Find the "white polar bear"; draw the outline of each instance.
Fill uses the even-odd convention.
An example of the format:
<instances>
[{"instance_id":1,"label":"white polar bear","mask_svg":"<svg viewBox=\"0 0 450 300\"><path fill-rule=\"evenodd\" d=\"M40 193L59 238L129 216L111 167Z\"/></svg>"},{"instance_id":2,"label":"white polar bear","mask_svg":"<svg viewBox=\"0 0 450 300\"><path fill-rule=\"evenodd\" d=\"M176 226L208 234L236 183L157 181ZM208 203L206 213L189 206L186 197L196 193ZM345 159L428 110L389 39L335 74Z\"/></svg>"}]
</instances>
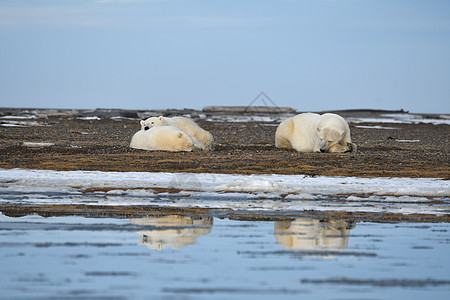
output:
<instances>
[{"instance_id":1,"label":"white polar bear","mask_svg":"<svg viewBox=\"0 0 450 300\"><path fill-rule=\"evenodd\" d=\"M153 127L158 126L172 126L176 127L197 138L203 145L202 150L214 150L215 147L213 135L209 132L203 129L191 119L184 117L174 117L172 118L160 116L161 117L151 117L145 120L140 121L142 131L143 130L148 130Z\"/></svg>"},{"instance_id":2,"label":"white polar bear","mask_svg":"<svg viewBox=\"0 0 450 300\"><path fill-rule=\"evenodd\" d=\"M311 113L304 113L295 116L284 121L278 126L275 136L275 147L293 149L300 152L357 152L357 146L351 142L350 131L348 124L341 116L330 113L326 113L322 115Z\"/></svg>"},{"instance_id":3,"label":"white polar bear","mask_svg":"<svg viewBox=\"0 0 450 300\"><path fill-rule=\"evenodd\" d=\"M130 145L131 148L150 150L160 150L177 152L178 151L192 151L201 150L202 143L196 138L173 126L161 126L159 127L155 127L148 130L141 130L135 133L131 140Z\"/></svg>"}]
</instances>

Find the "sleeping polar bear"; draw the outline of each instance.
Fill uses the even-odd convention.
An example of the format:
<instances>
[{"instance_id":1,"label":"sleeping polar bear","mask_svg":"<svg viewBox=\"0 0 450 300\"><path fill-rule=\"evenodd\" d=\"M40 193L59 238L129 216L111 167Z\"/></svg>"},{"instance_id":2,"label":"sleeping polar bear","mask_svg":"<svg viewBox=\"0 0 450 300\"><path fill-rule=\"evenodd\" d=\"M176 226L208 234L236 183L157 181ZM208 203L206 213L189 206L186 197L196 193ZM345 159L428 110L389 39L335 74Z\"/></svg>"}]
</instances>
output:
<instances>
[{"instance_id":1,"label":"sleeping polar bear","mask_svg":"<svg viewBox=\"0 0 450 300\"><path fill-rule=\"evenodd\" d=\"M311 113L304 113L295 116L284 121L278 126L275 136L275 147L293 149L300 152L357 152L357 146L351 142L350 131L348 124L341 116L330 113L326 113L322 115Z\"/></svg>"},{"instance_id":2,"label":"sleeping polar bear","mask_svg":"<svg viewBox=\"0 0 450 300\"><path fill-rule=\"evenodd\" d=\"M203 129L196 123L191 119L184 117L172 117L172 118L160 116L158 117L151 117L145 120L140 121L142 131L143 130L148 130L156 126L174 126L196 138L202 143L202 150L214 150L214 139L211 133Z\"/></svg>"},{"instance_id":3,"label":"sleeping polar bear","mask_svg":"<svg viewBox=\"0 0 450 300\"><path fill-rule=\"evenodd\" d=\"M160 150L177 152L180 151L192 151L201 150L202 144L198 139L183 131L173 126L158 126L160 127L155 127L148 130L141 130L135 133L130 143L130 148L149 150Z\"/></svg>"}]
</instances>

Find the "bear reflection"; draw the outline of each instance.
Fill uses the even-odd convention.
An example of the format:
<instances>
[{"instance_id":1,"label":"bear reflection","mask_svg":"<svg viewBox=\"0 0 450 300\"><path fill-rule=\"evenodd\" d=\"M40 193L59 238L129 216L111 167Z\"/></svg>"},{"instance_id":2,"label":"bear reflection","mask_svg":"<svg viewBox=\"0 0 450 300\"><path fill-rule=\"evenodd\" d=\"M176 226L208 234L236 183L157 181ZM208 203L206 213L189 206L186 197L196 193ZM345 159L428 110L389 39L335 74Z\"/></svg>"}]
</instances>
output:
<instances>
[{"instance_id":1,"label":"bear reflection","mask_svg":"<svg viewBox=\"0 0 450 300\"><path fill-rule=\"evenodd\" d=\"M309 251L321 251L325 252L332 251L343 251L348 245L348 241L350 232L355 226L354 221L340 220L336 220L326 221L318 219L306 218L299 218L292 221L283 221L275 222L275 235L278 245L287 249Z\"/></svg>"},{"instance_id":2,"label":"bear reflection","mask_svg":"<svg viewBox=\"0 0 450 300\"><path fill-rule=\"evenodd\" d=\"M168 215L166 216L159 216L137 219L130 219L130 223L141 226L148 226L153 228L136 232L141 236L140 243L146 245L148 248L160 250L167 248L180 249L188 245L196 243L198 237L205 235L210 233L213 225L213 217L194 217L175 215Z\"/></svg>"}]
</instances>

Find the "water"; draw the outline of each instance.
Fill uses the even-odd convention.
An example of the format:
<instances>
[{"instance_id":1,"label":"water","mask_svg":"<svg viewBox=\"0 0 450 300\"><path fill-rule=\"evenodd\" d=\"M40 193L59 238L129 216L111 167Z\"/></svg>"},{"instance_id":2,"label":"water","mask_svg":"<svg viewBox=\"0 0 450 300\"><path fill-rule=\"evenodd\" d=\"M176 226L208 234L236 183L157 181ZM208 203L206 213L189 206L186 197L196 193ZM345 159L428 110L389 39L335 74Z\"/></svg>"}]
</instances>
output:
<instances>
[{"instance_id":1,"label":"water","mask_svg":"<svg viewBox=\"0 0 450 300\"><path fill-rule=\"evenodd\" d=\"M435 178L391 178L313 177L298 175L246 175L128 172L47 171L43 170L0 169L0 299L299 299L450 299L450 261L447 257L450 252L450 189L446 180Z\"/></svg>"},{"instance_id":2,"label":"water","mask_svg":"<svg viewBox=\"0 0 450 300\"><path fill-rule=\"evenodd\" d=\"M350 219L320 219L308 217L287 218L279 217L274 221L236 220L208 215L167 214L151 217L111 218L88 218L80 215L47 217L32 215L20 217L10 217L0 214L0 256L1 264L0 281L1 299L255 299L448 299L450 295L450 244L450 223L386 223L356 222Z\"/></svg>"}]
</instances>

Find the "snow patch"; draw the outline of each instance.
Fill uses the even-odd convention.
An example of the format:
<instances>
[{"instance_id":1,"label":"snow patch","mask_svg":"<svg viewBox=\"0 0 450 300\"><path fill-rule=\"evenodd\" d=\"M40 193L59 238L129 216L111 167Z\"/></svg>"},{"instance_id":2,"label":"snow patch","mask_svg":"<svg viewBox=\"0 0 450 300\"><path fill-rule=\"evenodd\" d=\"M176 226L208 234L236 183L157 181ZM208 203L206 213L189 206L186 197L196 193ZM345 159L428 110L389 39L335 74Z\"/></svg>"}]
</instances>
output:
<instances>
[{"instance_id":1,"label":"snow patch","mask_svg":"<svg viewBox=\"0 0 450 300\"><path fill-rule=\"evenodd\" d=\"M54 143L48 142L23 142L22 145L28 147L49 147L54 145Z\"/></svg>"},{"instance_id":2,"label":"snow patch","mask_svg":"<svg viewBox=\"0 0 450 300\"><path fill-rule=\"evenodd\" d=\"M85 120L101 120L101 118L97 116L89 116L87 117L79 117L76 119Z\"/></svg>"},{"instance_id":3,"label":"snow patch","mask_svg":"<svg viewBox=\"0 0 450 300\"><path fill-rule=\"evenodd\" d=\"M442 215L450 212L450 186L447 180L432 178L376 178L311 176L297 175L244 175L200 173L104 172L96 171L65 171L10 169L0 169L0 203L29 204L140 205L150 205L166 207L193 207L216 208L239 210L257 210L280 211L297 210L370 212L413 213Z\"/></svg>"}]
</instances>

